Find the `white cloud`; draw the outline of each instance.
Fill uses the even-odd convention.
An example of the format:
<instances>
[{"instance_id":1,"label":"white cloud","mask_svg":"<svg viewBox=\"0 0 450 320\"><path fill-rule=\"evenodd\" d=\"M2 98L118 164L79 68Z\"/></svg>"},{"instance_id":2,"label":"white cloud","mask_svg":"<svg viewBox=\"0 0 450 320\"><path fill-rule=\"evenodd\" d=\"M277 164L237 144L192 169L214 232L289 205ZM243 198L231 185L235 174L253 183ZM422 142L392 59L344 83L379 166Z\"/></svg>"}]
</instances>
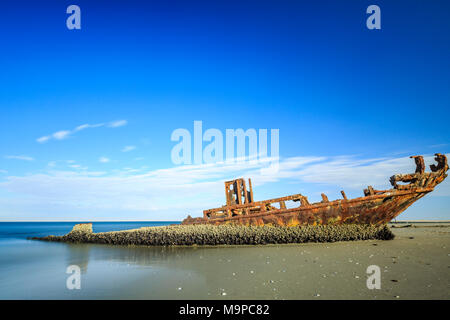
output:
<instances>
[{"instance_id":1,"label":"white cloud","mask_svg":"<svg viewBox=\"0 0 450 320\"><path fill-rule=\"evenodd\" d=\"M38 137L37 142L42 143L44 143L48 141L51 137L49 136L44 136L39 138Z\"/></svg>"},{"instance_id":2,"label":"white cloud","mask_svg":"<svg viewBox=\"0 0 450 320\"><path fill-rule=\"evenodd\" d=\"M71 133L71 132L66 130L62 130L62 131L55 132L52 136L54 136L52 137L58 140L62 140L68 137Z\"/></svg>"},{"instance_id":3,"label":"white cloud","mask_svg":"<svg viewBox=\"0 0 450 320\"><path fill-rule=\"evenodd\" d=\"M263 175L261 169L268 163L248 163L191 165L148 171L142 167L138 169L129 167L112 174L90 172L86 170L70 171L55 171L23 176L8 177L5 182L0 183L0 189L19 194L21 198L33 199L30 208L45 206L55 206L55 218L62 209L83 214L90 210L95 213L102 212L106 216L115 211L120 217L127 218L135 214L142 214L150 220L156 216L163 221L165 216L173 218L183 218L188 214L201 217L202 209L218 207L224 203L223 181L239 177L251 177L256 199L260 199L304 192L309 196L343 188L357 192L362 196L362 188L372 184L376 189L390 188L389 177L394 174L414 172L415 164L409 157L361 159L351 156L341 157L294 157L282 159L279 164L279 172ZM432 195L450 196L450 180L442 183ZM434 162L431 155L424 158L428 165Z\"/></svg>"},{"instance_id":4,"label":"white cloud","mask_svg":"<svg viewBox=\"0 0 450 320\"><path fill-rule=\"evenodd\" d=\"M34 158L29 156L19 155L8 155L10 156L5 156L6 159L12 159L28 161L34 161Z\"/></svg>"},{"instance_id":5,"label":"white cloud","mask_svg":"<svg viewBox=\"0 0 450 320\"><path fill-rule=\"evenodd\" d=\"M61 130L54 133L50 135L43 136L35 140L40 143L45 143L52 139L59 140L63 140L76 133L80 131L85 130L91 128L96 128L105 126L105 124L103 123L100 123L96 124L83 124L78 126L71 130ZM106 126L113 128L123 126L127 124L127 120L121 120L117 121L111 122Z\"/></svg>"},{"instance_id":6,"label":"white cloud","mask_svg":"<svg viewBox=\"0 0 450 320\"><path fill-rule=\"evenodd\" d=\"M134 146L126 146L120 151L124 152L128 152L136 149L136 147Z\"/></svg>"},{"instance_id":7,"label":"white cloud","mask_svg":"<svg viewBox=\"0 0 450 320\"><path fill-rule=\"evenodd\" d=\"M88 128L91 126L88 124L85 124L78 126L73 130L76 131L80 131Z\"/></svg>"},{"instance_id":8,"label":"white cloud","mask_svg":"<svg viewBox=\"0 0 450 320\"><path fill-rule=\"evenodd\" d=\"M108 127L115 128L127 125L127 120L118 120L116 121L110 122L108 125Z\"/></svg>"},{"instance_id":9,"label":"white cloud","mask_svg":"<svg viewBox=\"0 0 450 320\"><path fill-rule=\"evenodd\" d=\"M106 157L100 157L99 160L99 162L103 163L107 163L110 162L110 159Z\"/></svg>"},{"instance_id":10,"label":"white cloud","mask_svg":"<svg viewBox=\"0 0 450 320\"><path fill-rule=\"evenodd\" d=\"M89 124L84 124L79 126L74 129L75 132L80 131L90 128L95 128L104 126L103 122L98 124L91 125Z\"/></svg>"},{"instance_id":11,"label":"white cloud","mask_svg":"<svg viewBox=\"0 0 450 320\"><path fill-rule=\"evenodd\" d=\"M3 174L7 174L8 172L9 171L5 170L0 169L0 173Z\"/></svg>"}]
</instances>

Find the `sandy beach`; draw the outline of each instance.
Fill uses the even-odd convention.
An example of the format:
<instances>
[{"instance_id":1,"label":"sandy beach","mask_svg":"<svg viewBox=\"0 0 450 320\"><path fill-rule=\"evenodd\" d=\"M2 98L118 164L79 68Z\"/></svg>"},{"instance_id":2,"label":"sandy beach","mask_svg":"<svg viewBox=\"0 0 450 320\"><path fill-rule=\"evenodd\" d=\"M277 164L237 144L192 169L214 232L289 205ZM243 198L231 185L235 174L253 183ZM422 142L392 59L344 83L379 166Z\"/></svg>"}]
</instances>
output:
<instances>
[{"instance_id":1,"label":"sandy beach","mask_svg":"<svg viewBox=\"0 0 450 320\"><path fill-rule=\"evenodd\" d=\"M158 280L158 292L150 292L144 289L155 285L153 277L141 278L134 298L222 299L449 299L450 269L450 224L440 227L433 224L417 224L418 228L392 228L397 239L389 241L372 240L352 242L299 244L213 248L191 248L168 250L167 254L172 258L159 261L161 265L174 269L181 276ZM366 285L366 270L369 265L378 265L381 269L381 290L369 290Z\"/></svg>"},{"instance_id":2,"label":"sandy beach","mask_svg":"<svg viewBox=\"0 0 450 320\"><path fill-rule=\"evenodd\" d=\"M0 257L1 266L0 295L4 299L232 299L449 299L450 272L450 223L418 223L406 228L392 228L395 240L370 240L328 243L278 244L263 245L166 247L154 246L131 246L96 244L78 244L35 241L29 240L4 247L4 259ZM65 287L67 266L76 264L81 267L81 290L69 290ZM381 289L369 290L366 285L367 275L366 270L369 265L378 265L381 270Z\"/></svg>"}]
</instances>

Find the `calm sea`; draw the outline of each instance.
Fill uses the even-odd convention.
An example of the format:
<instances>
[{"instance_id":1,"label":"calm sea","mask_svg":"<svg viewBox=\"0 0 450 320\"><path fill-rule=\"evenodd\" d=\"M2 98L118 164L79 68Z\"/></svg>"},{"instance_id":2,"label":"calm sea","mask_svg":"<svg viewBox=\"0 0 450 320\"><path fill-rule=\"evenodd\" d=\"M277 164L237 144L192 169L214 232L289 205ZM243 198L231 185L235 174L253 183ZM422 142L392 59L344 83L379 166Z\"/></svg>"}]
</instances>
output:
<instances>
[{"instance_id":1,"label":"calm sea","mask_svg":"<svg viewBox=\"0 0 450 320\"><path fill-rule=\"evenodd\" d=\"M49 235L63 235L69 232L77 222L0 222L0 299L72 299L140 298L134 294L129 284L147 273L158 269L157 262L165 252L164 248L156 248L117 247L105 245L52 243L26 239L30 237L37 237ZM162 226L179 222L93 222L94 232L100 232L132 229L149 226ZM82 286L81 290L68 290L66 284L66 279L71 275L66 272L69 265L78 265L81 271Z\"/></svg>"}]
</instances>

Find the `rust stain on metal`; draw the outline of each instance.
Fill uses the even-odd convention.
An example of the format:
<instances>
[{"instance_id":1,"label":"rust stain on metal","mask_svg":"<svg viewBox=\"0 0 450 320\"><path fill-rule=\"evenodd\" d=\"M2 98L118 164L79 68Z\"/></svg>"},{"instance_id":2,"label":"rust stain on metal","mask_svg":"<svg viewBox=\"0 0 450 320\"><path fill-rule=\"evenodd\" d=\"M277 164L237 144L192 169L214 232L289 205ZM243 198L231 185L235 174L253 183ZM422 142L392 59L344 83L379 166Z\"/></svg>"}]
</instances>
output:
<instances>
[{"instance_id":1,"label":"rust stain on metal","mask_svg":"<svg viewBox=\"0 0 450 320\"><path fill-rule=\"evenodd\" d=\"M341 191L343 199L330 201L326 195L322 193L322 201L310 204L306 196L296 194L284 197L260 201L254 201L251 179L248 180L248 191L245 180L241 178L225 182L225 191L226 205L216 208L203 211L203 217L195 218L189 216L181 223L186 225L195 224L211 224L215 225L226 224L249 225L277 225L286 226L353 223L362 224L386 224L405 210L416 201L432 191L436 185L440 183L447 177L448 163L445 155L438 153L434 155L437 163L430 166L431 172L425 172L425 164L422 156L412 156L416 164L415 173L407 174L397 174L389 178L393 188L386 190L376 190L371 186L364 190L364 197L348 199L344 191ZM286 201L298 201L299 205L292 208L287 208Z\"/></svg>"}]
</instances>

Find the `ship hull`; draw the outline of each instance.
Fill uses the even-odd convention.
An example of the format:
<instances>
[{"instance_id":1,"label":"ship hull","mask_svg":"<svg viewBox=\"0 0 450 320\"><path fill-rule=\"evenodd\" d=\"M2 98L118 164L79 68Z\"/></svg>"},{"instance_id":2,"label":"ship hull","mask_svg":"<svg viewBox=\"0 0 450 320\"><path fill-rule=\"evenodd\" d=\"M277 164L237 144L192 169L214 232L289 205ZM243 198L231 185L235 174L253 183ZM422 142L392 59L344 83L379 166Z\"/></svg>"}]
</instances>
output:
<instances>
[{"instance_id":1,"label":"ship hull","mask_svg":"<svg viewBox=\"0 0 450 320\"><path fill-rule=\"evenodd\" d=\"M307 206L285 209L278 209L250 215L238 215L230 217L216 218L187 218L181 224L206 224L219 225L228 224L254 226L268 225L279 226L284 226L346 224L372 224L377 225L386 224L405 210L416 201L424 196L433 190L433 188L419 188L414 190L394 191L379 195L375 195L347 200L346 199L312 204Z\"/></svg>"},{"instance_id":2,"label":"ship hull","mask_svg":"<svg viewBox=\"0 0 450 320\"><path fill-rule=\"evenodd\" d=\"M436 152L435 157L436 165L430 165L431 172L425 172L425 164L422 156L411 156L416 162L416 172L408 174L397 174L389 178L393 188L388 190L376 190L371 186L364 190L365 196L353 199L347 199L345 192L341 191L343 199L339 200L329 201L327 195L321 194L323 201L310 204L306 196L299 194L278 198L260 201L254 201L251 180L248 180L249 190L247 190L245 180L241 178L225 182L226 205L216 208L204 210L202 218L193 218L189 216L181 223L186 225L205 224L219 225L226 224L263 226L261 225L287 226L345 224L368 224L377 225L386 224L403 212L416 201L430 192L447 177L448 165L446 156ZM288 208L286 201L293 201L300 204L296 207Z\"/></svg>"}]
</instances>

